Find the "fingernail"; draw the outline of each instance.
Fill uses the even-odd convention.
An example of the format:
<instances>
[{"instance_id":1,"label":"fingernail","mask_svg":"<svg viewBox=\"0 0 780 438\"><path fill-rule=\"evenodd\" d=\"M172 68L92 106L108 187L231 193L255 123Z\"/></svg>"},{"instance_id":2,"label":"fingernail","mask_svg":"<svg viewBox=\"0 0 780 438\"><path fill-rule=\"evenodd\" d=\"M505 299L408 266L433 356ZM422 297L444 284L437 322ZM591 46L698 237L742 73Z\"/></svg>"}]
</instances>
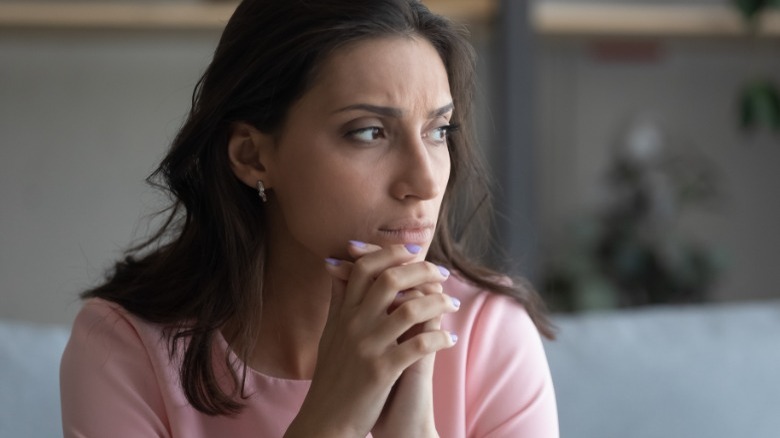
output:
<instances>
[{"instance_id":1,"label":"fingernail","mask_svg":"<svg viewBox=\"0 0 780 438\"><path fill-rule=\"evenodd\" d=\"M418 254L421 250L422 249L421 246L414 244L408 244L404 245L408 252L410 252L412 254Z\"/></svg>"},{"instance_id":2,"label":"fingernail","mask_svg":"<svg viewBox=\"0 0 780 438\"><path fill-rule=\"evenodd\" d=\"M325 259L326 263L327 263L332 266L339 266L341 263L341 261L337 259L331 258L327 258Z\"/></svg>"},{"instance_id":3,"label":"fingernail","mask_svg":"<svg viewBox=\"0 0 780 438\"><path fill-rule=\"evenodd\" d=\"M397 293L396 298L402 298L405 294L405 292L403 291L401 291Z\"/></svg>"},{"instance_id":4,"label":"fingernail","mask_svg":"<svg viewBox=\"0 0 780 438\"><path fill-rule=\"evenodd\" d=\"M446 278L449 277L450 273L450 271L444 267L442 266L437 266L442 276Z\"/></svg>"},{"instance_id":5,"label":"fingernail","mask_svg":"<svg viewBox=\"0 0 780 438\"><path fill-rule=\"evenodd\" d=\"M460 304L460 300L454 297L451 297L451 299L452 303L455 308L459 308L461 303Z\"/></svg>"},{"instance_id":6,"label":"fingernail","mask_svg":"<svg viewBox=\"0 0 780 438\"><path fill-rule=\"evenodd\" d=\"M458 336L454 333L450 333L450 337L452 342L452 344L456 344L458 340Z\"/></svg>"},{"instance_id":7,"label":"fingernail","mask_svg":"<svg viewBox=\"0 0 780 438\"><path fill-rule=\"evenodd\" d=\"M366 245L366 243L359 241L354 240L350 240L349 243L354 246L358 248L364 248Z\"/></svg>"}]
</instances>

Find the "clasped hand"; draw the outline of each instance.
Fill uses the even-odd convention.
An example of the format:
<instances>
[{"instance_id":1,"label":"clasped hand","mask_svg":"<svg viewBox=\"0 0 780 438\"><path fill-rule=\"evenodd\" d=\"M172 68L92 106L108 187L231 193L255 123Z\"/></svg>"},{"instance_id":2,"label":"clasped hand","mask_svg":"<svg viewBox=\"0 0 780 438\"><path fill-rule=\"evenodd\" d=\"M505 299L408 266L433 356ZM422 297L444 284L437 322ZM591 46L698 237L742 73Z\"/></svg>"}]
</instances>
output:
<instances>
[{"instance_id":1,"label":"clasped hand","mask_svg":"<svg viewBox=\"0 0 780 438\"><path fill-rule=\"evenodd\" d=\"M420 248L415 245L393 245L385 248L352 241L347 248L353 261L328 259L326 266L332 278L332 294L328 317L320 342L317 363L309 392L298 415L285 436L364 437L370 432L377 438L405 436L424 437L437 436L433 416L432 377L435 352L453 346L457 338L439 327L443 314L457 310L459 301L443 293L442 283L449 275L448 270L425 261L416 261Z\"/></svg>"}]
</instances>

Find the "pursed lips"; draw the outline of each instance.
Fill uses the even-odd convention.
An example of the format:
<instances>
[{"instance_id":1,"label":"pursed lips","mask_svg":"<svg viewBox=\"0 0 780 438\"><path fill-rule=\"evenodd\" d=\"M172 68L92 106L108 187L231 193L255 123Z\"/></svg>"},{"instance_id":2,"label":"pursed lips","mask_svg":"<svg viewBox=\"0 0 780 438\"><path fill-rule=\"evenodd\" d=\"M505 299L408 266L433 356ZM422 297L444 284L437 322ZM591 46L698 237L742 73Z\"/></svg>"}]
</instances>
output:
<instances>
[{"instance_id":1,"label":"pursed lips","mask_svg":"<svg viewBox=\"0 0 780 438\"><path fill-rule=\"evenodd\" d=\"M402 220L380 227L379 231L383 236L392 238L397 243L426 243L431 240L435 225L432 221L409 220Z\"/></svg>"}]
</instances>

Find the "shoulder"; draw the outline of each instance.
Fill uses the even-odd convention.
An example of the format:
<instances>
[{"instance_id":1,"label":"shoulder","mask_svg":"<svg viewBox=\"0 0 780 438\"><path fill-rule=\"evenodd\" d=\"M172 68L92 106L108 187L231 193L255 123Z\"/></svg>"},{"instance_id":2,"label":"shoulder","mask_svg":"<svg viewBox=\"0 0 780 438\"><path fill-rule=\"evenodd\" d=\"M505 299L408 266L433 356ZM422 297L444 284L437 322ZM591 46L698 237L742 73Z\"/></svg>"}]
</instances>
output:
<instances>
[{"instance_id":1,"label":"shoulder","mask_svg":"<svg viewBox=\"0 0 780 438\"><path fill-rule=\"evenodd\" d=\"M115 373L121 368L123 373L147 372L155 368L159 361L168 359L167 346L161 327L143 320L131 314L118 304L101 299L94 298L85 302L74 322L69 341L62 358L61 369L63 376L84 374L85 370L91 369L105 373Z\"/></svg>"},{"instance_id":2,"label":"shoulder","mask_svg":"<svg viewBox=\"0 0 780 438\"><path fill-rule=\"evenodd\" d=\"M162 338L162 329L131 314L118 304L97 298L93 298L86 301L75 319L72 330L70 344L80 343L83 348L107 350L113 350L120 347L133 349L142 348L148 344L156 345Z\"/></svg>"},{"instance_id":3,"label":"shoulder","mask_svg":"<svg viewBox=\"0 0 780 438\"><path fill-rule=\"evenodd\" d=\"M540 334L523 305L511 297L484 290L455 277L447 281L444 292L462 300L459 311L446 316L442 324L444 329L456 334L459 338L457 345L440 356L463 362L467 376L473 377L513 371L533 374L542 380L549 371Z\"/></svg>"},{"instance_id":4,"label":"shoulder","mask_svg":"<svg viewBox=\"0 0 780 438\"><path fill-rule=\"evenodd\" d=\"M472 335L477 335L481 337L491 336L500 332L505 341L513 339L539 339L539 334L525 307L514 298L483 289L469 283L454 274L444 284L444 292L460 300L461 306L459 310L449 318L449 324L452 329L465 330ZM507 282L512 281L507 278Z\"/></svg>"},{"instance_id":5,"label":"shoulder","mask_svg":"<svg viewBox=\"0 0 780 438\"><path fill-rule=\"evenodd\" d=\"M138 436L165 436L167 431L164 418L164 398L158 383L167 381L166 365L168 358L166 344L159 328L132 315L120 306L101 299L89 299L84 305L75 320L70 339L62 357L60 368L60 384L62 403L63 428L66 436L104 436L108 430L138 431Z\"/></svg>"},{"instance_id":6,"label":"shoulder","mask_svg":"<svg viewBox=\"0 0 780 438\"><path fill-rule=\"evenodd\" d=\"M437 353L435 386L438 393L449 395L439 397L441 418L451 418L454 412L462 412L467 436L516 436L557 437L557 417L553 386L540 334L523 305L513 298L478 288L453 275L444 285L444 292L461 300L461 307L457 312L447 315L442 323L443 328L457 334L459 338L455 346ZM460 397L463 401L452 401ZM453 393L452 387L459 388Z\"/></svg>"}]
</instances>

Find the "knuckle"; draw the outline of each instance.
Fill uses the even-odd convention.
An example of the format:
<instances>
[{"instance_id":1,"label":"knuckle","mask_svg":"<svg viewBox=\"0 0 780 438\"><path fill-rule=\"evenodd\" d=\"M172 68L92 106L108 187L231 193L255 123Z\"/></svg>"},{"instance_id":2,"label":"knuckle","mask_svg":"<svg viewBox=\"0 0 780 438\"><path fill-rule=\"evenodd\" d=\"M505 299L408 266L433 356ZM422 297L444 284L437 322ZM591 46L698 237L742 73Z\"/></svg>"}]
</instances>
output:
<instances>
[{"instance_id":1,"label":"knuckle","mask_svg":"<svg viewBox=\"0 0 780 438\"><path fill-rule=\"evenodd\" d=\"M429 341L427 337L421 336L417 336L409 341L413 344L411 346L415 352L420 353L426 353L430 350L431 346L431 342Z\"/></svg>"},{"instance_id":2,"label":"knuckle","mask_svg":"<svg viewBox=\"0 0 780 438\"><path fill-rule=\"evenodd\" d=\"M425 294L419 290L417 289L410 289L412 290L407 290L405 293L407 298L420 298L425 296Z\"/></svg>"},{"instance_id":3,"label":"knuckle","mask_svg":"<svg viewBox=\"0 0 780 438\"><path fill-rule=\"evenodd\" d=\"M434 264L430 262L425 263L428 273L435 278L441 277L441 273L437 265Z\"/></svg>"},{"instance_id":4,"label":"knuckle","mask_svg":"<svg viewBox=\"0 0 780 438\"><path fill-rule=\"evenodd\" d=\"M382 272L377 279L381 286L395 290L400 290L400 285L402 278L396 269L391 268Z\"/></svg>"},{"instance_id":5,"label":"knuckle","mask_svg":"<svg viewBox=\"0 0 780 438\"><path fill-rule=\"evenodd\" d=\"M368 263L366 259L362 258L361 258L356 261L355 261L353 265L353 269L357 270L359 272L367 272L369 268L367 267Z\"/></svg>"},{"instance_id":6,"label":"knuckle","mask_svg":"<svg viewBox=\"0 0 780 438\"><path fill-rule=\"evenodd\" d=\"M442 285L439 283L430 283L425 285L425 291L426 293L431 295L442 294L444 290Z\"/></svg>"},{"instance_id":7,"label":"knuckle","mask_svg":"<svg viewBox=\"0 0 780 438\"><path fill-rule=\"evenodd\" d=\"M414 307L411 302L404 303L396 309L395 313L397 313L400 318L405 321L414 319L416 314Z\"/></svg>"}]
</instances>

